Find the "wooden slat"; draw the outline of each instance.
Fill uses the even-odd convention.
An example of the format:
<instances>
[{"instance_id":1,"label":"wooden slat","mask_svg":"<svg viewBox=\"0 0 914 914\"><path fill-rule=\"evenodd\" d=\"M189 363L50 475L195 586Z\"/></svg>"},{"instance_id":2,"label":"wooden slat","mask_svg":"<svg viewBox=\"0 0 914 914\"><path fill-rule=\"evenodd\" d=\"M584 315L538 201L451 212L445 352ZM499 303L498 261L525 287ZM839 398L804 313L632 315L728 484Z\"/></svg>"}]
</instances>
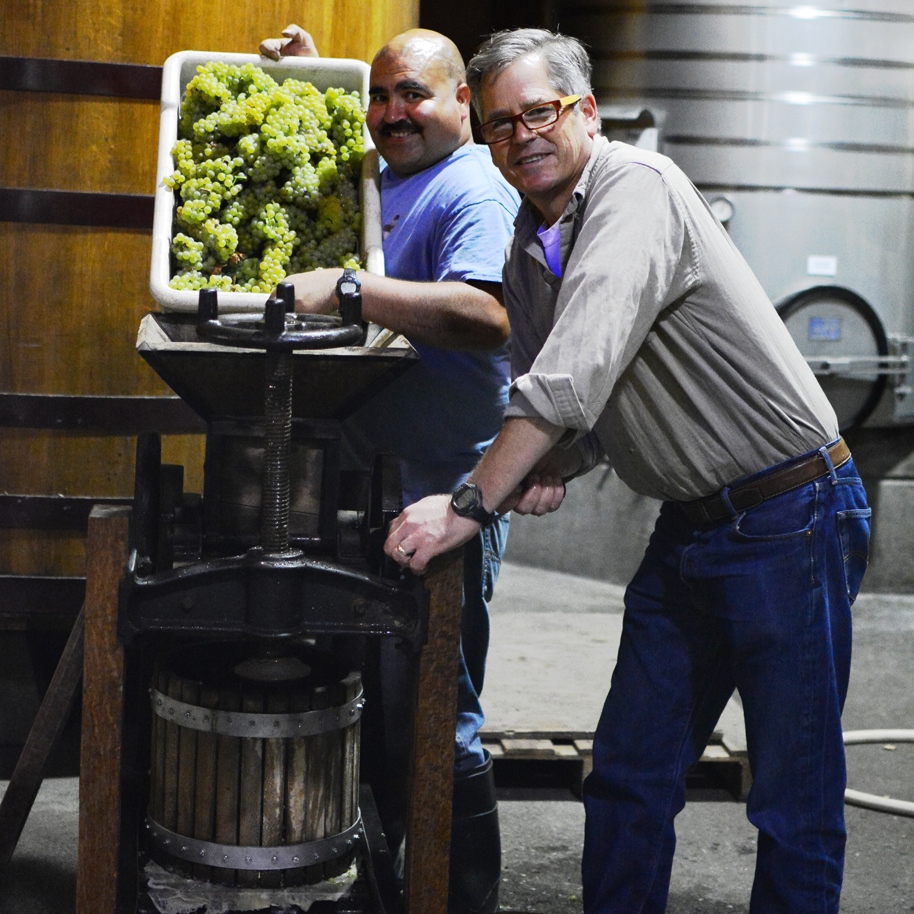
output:
<instances>
[{"instance_id":1,"label":"wooden slat","mask_svg":"<svg viewBox=\"0 0 914 914\"><path fill-rule=\"evenodd\" d=\"M165 736L167 723L159 714L153 713L151 725L152 732L150 758L150 796L148 808L149 815L156 823L163 824L164 815L165 749ZM153 686L155 690L163 694L167 694L167 674L164 670L157 668L153 676Z\"/></svg>"},{"instance_id":2,"label":"wooden slat","mask_svg":"<svg viewBox=\"0 0 914 914\"><path fill-rule=\"evenodd\" d=\"M502 739L501 743L506 753L518 757L522 756L528 758L551 758L555 756L554 743L548 739L528 739Z\"/></svg>"},{"instance_id":3,"label":"wooden slat","mask_svg":"<svg viewBox=\"0 0 914 914\"><path fill-rule=\"evenodd\" d=\"M234 845L239 843L238 838L239 782L241 748L239 738L220 734L217 738L217 748L216 843ZM236 711L241 709L241 696L227 687L221 694L218 707L226 711ZM235 870L214 868L213 881L222 884L235 885Z\"/></svg>"},{"instance_id":4,"label":"wooden slat","mask_svg":"<svg viewBox=\"0 0 914 914\"><path fill-rule=\"evenodd\" d=\"M179 728L173 719L166 719L163 748L163 795L162 818L158 821L163 827L171 831L176 831L178 804L179 806L178 790ZM172 671L166 671L164 694L171 698L180 700L180 683Z\"/></svg>"},{"instance_id":5,"label":"wooden slat","mask_svg":"<svg viewBox=\"0 0 914 914\"><path fill-rule=\"evenodd\" d=\"M262 785L264 740L258 737L241 737L241 748L239 822L238 845L259 846L263 843L261 839L263 789ZM263 697L260 693L248 692L242 695L242 712L262 713L264 709ZM254 887L258 882L258 872L254 870L238 870L236 885Z\"/></svg>"},{"instance_id":6,"label":"wooden slat","mask_svg":"<svg viewBox=\"0 0 914 914\"><path fill-rule=\"evenodd\" d=\"M291 738L287 756L286 801L287 819L286 824L287 844L297 844L308 840L307 807L308 798L307 781L310 774L310 754L306 737ZM290 701L290 712L295 713L307 712L313 709L311 691L303 688L296 688L292 693ZM288 870L285 874L285 884L289 886L302 884L306 875L306 868Z\"/></svg>"},{"instance_id":7,"label":"wooden slat","mask_svg":"<svg viewBox=\"0 0 914 914\"><path fill-rule=\"evenodd\" d=\"M201 730L197 735L197 754L195 778L195 798L194 837L206 841L213 841L215 832L217 734ZM204 708L218 708L219 694L218 689L212 686L204 685L200 693L200 703ZM194 877L203 881L211 881L212 867L201 864L194 864Z\"/></svg>"},{"instance_id":8,"label":"wooden slat","mask_svg":"<svg viewBox=\"0 0 914 914\"><path fill-rule=\"evenodd\" d=\"M195 807L195 778L197 763L198 732L192 728L181 726L179 730L178 753L178 782L177 789L178 803L175 832L183 836L193 836ZM200 685L187 679L182 679L179 696L180 700L191 705L198 706L200 695ZM181 871L191 878L194 872L194 864L182 860Z\"/></svg>"},{"instance_id":9,"label":"wooden slat","mask_svg":"<svg viewBox=\"0 0 914 914\"><path fill-rule=\"evenodd\" d=\"M325 747L325 768L324 775L326 787L325 832L327 836L338 834L344 829L342 818L343 798L342 794L343 780L343 768L345 760L344 743L345 731L342 727L321 736ZM328 879L347 871L350 862L348 854L324 863L324 878ZM338 707L345 702L345 683L338 682L333 684L329 690L331 698L331 707Z\"/></svg>"},{"instance_id":10,"label":"wooden slat","mask_svg":"<svg viewBox=\"0 0 914 914\"><path fill-rule=\"evenodd\" d=\"M329 751L332 746L326 734L318 734L308 738L306 742L305 784L304 841L314 841L326 837L325 813L329 799L327 788L327 768L329 764ZM326 686L320 686L314 689L312 697L312 710L321 710L331 707L331 697ZM305 868L304 881L309 884L324 879L324 864L316 864Z\"/></svg>"},{"instance_id":11,"label":"wooden slat","mask_svg":"<svg viewBox=\"0 0 914 914\"><path fill-rule=\"evenodd\" d=\"M262 845L267 846L277 846L284 843L283 836L285 785L285 763L287 738L264 739ZM268 696L266 710L273 713L284 715L289 711L289 696L282 694L272 694ZM265 887L279 887L282 883L282 873L278 871L262 871L260 878L260 884Z\"/></svg>"},{"instance_id":12,"label":"wooden slat","mask_svg":"<svg viewBox=\"0 0 914 914\"><path fill-rule=\"evenodd\" d=\"M347 828L355 821L358 811L359 771L360 721L357 720L343 730L343 764L342 807L341 828ZM358 673L351 673L345 681L346 687L344 699L347 703L356 698L361 690L361 679Z\"/></svg>"}]
</instances>

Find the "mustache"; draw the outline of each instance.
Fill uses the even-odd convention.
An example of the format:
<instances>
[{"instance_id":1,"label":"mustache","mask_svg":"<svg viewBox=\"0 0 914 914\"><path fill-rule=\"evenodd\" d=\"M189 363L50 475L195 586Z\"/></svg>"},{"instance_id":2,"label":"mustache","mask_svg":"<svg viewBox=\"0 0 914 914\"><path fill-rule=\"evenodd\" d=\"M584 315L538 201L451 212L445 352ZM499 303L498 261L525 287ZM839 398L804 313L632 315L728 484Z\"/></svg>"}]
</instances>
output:
<instances>
[{"instance_id":1,"label":"mustache","mask_svg":"<svg viewBox=\"0 0 914 914\"><path fill-rule=\"evenodd\" d=\"M390 124L386 123L381 126L378 132L383 136L391 136L394 132L401 133L405 131L414 133L418 133L419 129L414 123L406 119L403 119Z\"/></svg>"}]
</instances>

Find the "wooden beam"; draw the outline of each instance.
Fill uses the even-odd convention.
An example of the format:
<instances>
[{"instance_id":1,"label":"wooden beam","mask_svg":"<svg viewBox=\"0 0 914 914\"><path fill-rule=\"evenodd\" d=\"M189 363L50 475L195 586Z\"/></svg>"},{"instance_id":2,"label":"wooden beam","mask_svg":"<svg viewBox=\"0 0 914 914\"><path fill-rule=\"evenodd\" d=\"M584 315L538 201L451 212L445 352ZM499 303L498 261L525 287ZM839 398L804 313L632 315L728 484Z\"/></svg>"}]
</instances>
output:
<instances>
[{"instance_id":1,"label":"wooden beam","mask_svg":"<svg viewBox=\"0 0 914 914\"><path fill-rule=\"evenodd\" d=\"M457 690L457 678L463 574L463 551L455 550L430 563L425 582L430 598L427 642L420 653L416 695L412 777L407 826L405 890L407 914L446 914L447 908Z\"/></svg>"},{"instance_id":2,"label":"wooden beam","mask_svg":"<svg viewBox=\"0 0 914 914\"><path fill-rule=\"evenodd\" d=\"M88 526L82 721L82 733L76 914L113 914L115 909L119 852L122 733L124 704L124 654L117 635L118 587L126 566L130 512L127 508L98 507L90 514Z\"/></svg>"}]
</instances>

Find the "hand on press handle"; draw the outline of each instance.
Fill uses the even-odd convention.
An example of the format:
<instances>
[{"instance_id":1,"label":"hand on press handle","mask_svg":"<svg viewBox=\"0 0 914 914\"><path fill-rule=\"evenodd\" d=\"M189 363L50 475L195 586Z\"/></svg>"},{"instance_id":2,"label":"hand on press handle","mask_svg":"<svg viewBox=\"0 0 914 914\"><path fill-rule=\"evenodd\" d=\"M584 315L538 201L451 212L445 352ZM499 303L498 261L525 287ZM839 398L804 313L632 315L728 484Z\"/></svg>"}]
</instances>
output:
<instances>
[{"instance_id":1,"label":"hand on press handle","mask_svg":"<svg viewBox=\"0 0 914 914\"><path fill-rule=\"evenodd\" d=\"M298 26L293 24L286 27L282 32L282 38L269 38L262 41L259 46L259 53L264 56L276 61L285 56L320 57L311 35Z\"/></svg>"}]
</instances>

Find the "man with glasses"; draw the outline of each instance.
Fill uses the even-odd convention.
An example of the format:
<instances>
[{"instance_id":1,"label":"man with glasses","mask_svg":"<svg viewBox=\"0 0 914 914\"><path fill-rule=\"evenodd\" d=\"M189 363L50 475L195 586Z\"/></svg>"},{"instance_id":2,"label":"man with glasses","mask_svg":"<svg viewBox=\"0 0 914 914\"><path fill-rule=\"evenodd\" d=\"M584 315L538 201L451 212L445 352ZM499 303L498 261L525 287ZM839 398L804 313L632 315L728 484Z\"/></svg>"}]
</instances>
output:
<instances>
[{"instance_id":1,"label":"man with glasses","mask_svg":"<svg viewBox=\"0 0 914 914\"><path fill-rule=\"evenodd\" d=\"M386 276L360 273L364 318L407 336L419 355L419 363L345 422L346 443L359 460L377 453L396 453L400 459L404 503L462 483L500 427L507 396L508 364L504 347L509 328L501 299L501 269L519 199L492 164L487 148L472 143L468 92L462 58L452 41L434 31L415 29L394 38L375 55L371 68L366 118L370 134L385 163L380 187ZM484 720L479 695L482 690L489 634L488 607L506 539L506 519L477 531L465 551L455 759L454 810L448 914L488 914L498 909L500 842L491 760L482 748L478 731ZM366 766L383 761L384 770L373 778L387 838L396 854L403 835L411 701L406 658L389 639L381 639L384 759L365 758ZM296 311L327 313L337 310L335 287L341 271L330 269L288 277L296 287ZM316 55L312 37L296 26L288 26L282 38L263 41L260 52L271 57Z\"/></svg>"},{"instance_id":2,"label":"man with glasses","mask_svg":"<svg viewBox=\"0 0 914 914\"><path fill-rule=\"evenodd\" d=\"M845 772L840 717L850 672L851 608L866 564L870 509L831 406L754 276L696 189L667 157L601 138L587 54L576 40L537 29L493 35L470 62L467 77L493 159L509 182L524 195L502 278L512 331L512 383L504 427L461 489L419 501L393 522L385 548L389 556L420 574L432 556L455 546L493 517L510 509L541 515L560 507L566 481L588 469L605 452L623 482L664 502L641 566L626 591L622 636L612 682L594 740L593 772L585 782L584 909L589 914L657 914L665 910L675 842L673 820L685 803L685 773L700 756L734 688L743 700L753 781L746 812L760 833L750 909L754 914L821 914L838 911L845 841L843 806Z\"/></svg>"}]
</instances>

